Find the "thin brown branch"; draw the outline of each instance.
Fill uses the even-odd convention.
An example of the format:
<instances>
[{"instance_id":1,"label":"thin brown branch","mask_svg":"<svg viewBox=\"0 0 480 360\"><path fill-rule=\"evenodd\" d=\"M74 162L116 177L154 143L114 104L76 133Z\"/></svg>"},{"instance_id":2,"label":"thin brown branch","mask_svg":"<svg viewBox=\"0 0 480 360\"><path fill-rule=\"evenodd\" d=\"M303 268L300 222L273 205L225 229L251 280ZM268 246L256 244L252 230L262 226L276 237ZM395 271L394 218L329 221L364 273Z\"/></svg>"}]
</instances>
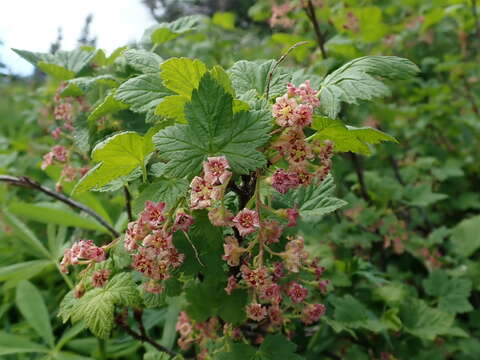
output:
<instances>
[{"instance_id":1,"label":"thin brown branch","mask_svg":"<svg viewBox=\"0 0 480 360\"><path fill-rule=\"evenodd\" d=\"M147 342L159 351L164 352L172 356L178 355L173 351L158 343L147 334L143 326L143 321L142 324L142 328L139 330L143 333L138 333L131 328L123 314L119 314L115 320L116 324L121 328L129 335L133 338L141 342Z\"/></svg>"},{"instance_id":2,"label":"thin brown branch","mask_svg":"<svg viewBox=\"0 0 480 360\"><path fill-rule=\"evenodd\" d=\"M266 98L268 101L269 97L270 87L274 72L275 72L278 67L286 58L290 53L292 51L296 48L303 45L308 44L308 41L303 41L295 44L290 47L276 62L272 69L268 75L268 80L266 90Z\"/></svg>"},{"instance_id":3,"label":"thin brown branch","mask_svg":"<svg viewBox=\"0 0 480 360\"><path fill-rule=\"evenodd\" d=\"M130 223L131 222L133 221L132 204L131 206L132 198L130 192L127 186L125 185L124 187L125 203L127 214Z\"/></svg>"},{"instance_id":4,"label":"thin brown branch","mask_svg":"<svg viewBox=\"0 0 480 360\"><path fill-rule=\"evenodd\" d=\"M364 178L364 170L362 160L357 154L353 153L349 153L350 158L354 167L355 172L360 186L360 192L362 197L367 203L371 204L372 201L368 193Z\"/></svg>"},{"instance_id":5,"label":"thin brown branch","mask_svg":"<svg viewBox=\"0 0 480 360\"><path fill-rule=\"evenodd\" d=\"M88 207L83 204L72 199L60 193L50 189L29 178L24 176L20 177L16 177L7 175L0 175L0 182L5 182L11 185L28 188L39 191L49 196L66 204L75 209L77 209L86 213L95 219L99 223L104 227L115 237L119 237L120 233L115 230L106 220L97 213Z\"/></svg>"},{"instance_id":6,"label":"thin brown branch","mask_svg":"<svg viewBox=\"0 0 480 360\"><path fill-rule=\"evenodd\" d=\"M326 59L328 56L325 48L326 38L326 34L321 31L318 20L316 14L314 6L311 0L303 1L303 7L306 14L313 26L313 27L317 41L317 44L322 54L323 59Z\"/></svg>"}]
</instances>

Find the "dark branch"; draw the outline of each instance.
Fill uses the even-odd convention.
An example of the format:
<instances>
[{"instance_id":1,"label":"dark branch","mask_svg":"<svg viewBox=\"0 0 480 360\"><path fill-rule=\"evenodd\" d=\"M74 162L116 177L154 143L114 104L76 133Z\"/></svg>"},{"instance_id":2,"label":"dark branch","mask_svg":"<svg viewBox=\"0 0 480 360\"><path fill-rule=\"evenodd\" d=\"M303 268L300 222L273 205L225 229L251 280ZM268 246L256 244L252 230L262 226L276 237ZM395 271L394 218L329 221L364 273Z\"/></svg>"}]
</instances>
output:
<instances>
[{"instance_id":1,"label":"dark branch","mask_svg":"<svg viewBox=\"0 0 480 360\"><path fill-rule=\"evenodd\" d=\"M128 218L130 223L131 222L133 221L132 207L131 203L132 199L130 192L127 186L125 184L124 188L124 192L125 198L126 205L125 203Z\"/></svg>"},{"instance_id":2,"label":"dark branch","mask_svg":"<svg viewBox=\"0 0 480 360\"><path fill-rule=\"evenodd\" d=\"M372 202L367 189L364 178L364 170L362 162L362 160L359 156L354 153L349 153L350 158L354 167L355 172L360 186L360 191L362 198L370 204Z\"/></svg>"},{"instance_id":3,"label":"dark branch","mask_svg":"<svg viewBox=\"0 0 480 360\"><path fill-rule=\"evenodd\" d=\"M141 334L138 333L132 329L129 325L126 320L125 315L119 314L115 320L118 326L124 330L125 332L133 338L141 342L147 342L159 351L164 352L172 356L176 356L177 354L171 350L158 343L153 339L147 335L142 322L142 327L140 328Z\"/></svg>"},{"instance_id":4,"label":"dark branch","mask_svg":"<svg viewBox=\"0 0 480 360\"><path fill-rule=\"evenodd\" d=\"M60 193L43 186L37 182L27 177L17 177L6 175L0 175L0 182L5 182L11 185L33 189L41 192L49 196L66 204L75 209L77 209L86 213L92 217L104 227L115 237L119 237L120 233L115 230L106 220L94 211L88 207L83 204L72 199Z\"/></svg>"},{"instance_id":5,"label":"dark branch","mask_svg":"<svg viewBox=\"0 0 480 360\"><path fill-rule=\"evenodd\" d=\"M321 31L318 20L316 14L314 6L311 0L307 0L303 5L304 10L311 23L312 23L315 34L317 41L318 46L322 54L323 59L326 59L328 56L325 48L326 38L326 34Z\"/></svg>"}]
</instances>

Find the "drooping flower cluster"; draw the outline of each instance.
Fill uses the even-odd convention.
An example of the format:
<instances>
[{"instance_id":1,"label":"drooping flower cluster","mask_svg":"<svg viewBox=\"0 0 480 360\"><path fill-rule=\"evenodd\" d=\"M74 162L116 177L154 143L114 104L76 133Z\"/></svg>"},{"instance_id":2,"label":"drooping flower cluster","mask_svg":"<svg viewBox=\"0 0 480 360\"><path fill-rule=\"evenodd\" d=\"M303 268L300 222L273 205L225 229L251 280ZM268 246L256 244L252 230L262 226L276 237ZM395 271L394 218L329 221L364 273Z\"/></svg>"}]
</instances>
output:
<instances>
[{"instance_id":1,"label":"drooping flower cluster","mask_svg":"<svg viewBox=\"0 0 480 360\"><path fill-rule=\"evenodd\" d=\"M60 264L60 268L63 273L68 273L68 266L73 265L77 265L81 260L85 260L87 262L100 262L105 260L106 256L105 251L102 247L98 247L94 244L92 240L81 240L73 244L74 245L69 249L65 250L64 255Z\"/></svg>"},{"instance_id":2,"label":"drooping flower cluster","mask_svg":"<svg viewBox=\"0 0 480 360\"><path fill-rule=\"evenodd\" d=\"M195 322L189 318L185 311L181 311L176 324L176 329L180 335L178 342L179 347L183 350L187 350L194 344L199 344L202 348L208 340L212 340L218 338L217 331L220 323L216 317L211 318L205 322ZM198 359L204 359L207 354L206 349L203 349L202 353L196 357Z\"/></svg>"},{"instance_id":3,"label":"drooping flower cluster","mask_svg":"<svg viewBox=\"0 0 480 360\"><path fill-rule=\"evenodd\" d=\"M172 242L173 232L179 230L186 231L193 222L192 216L182 211L177 212L173 224L169 225L168 217L165 211L166 204L162 202L155 203L147 200L145 208L139 216L138 220L129 223L126 232L124 240L124 245L126 250L131 253L132 259L132 267L150 280L144 284L144 290L153 293L158 293L164 289L160 281L170 278L170 270L180 267L184 259L184 255L178 252Z\"/></svg>"},{"instance_id":4,"label":"drooping flower cluster","mask_svg":"<svg viewBox=\"0 0 480 360\"><path fill-rule=\"evenodd\" d=\"M276 140L272 144L272 148L279 153L274 162L283 157L288 163L288 169L279 168L273 174L271 180L272 186L282 194L301 185L308 185L315 179L322 182L331 170L331 158L333 154L333 145L329 140L322 143L316 141L311 144L307 142L303 129L311 124L314 111L320 104L317 93L311 86L309 80L297 87L290 83L287 86L287 92L282 96L277 98L272 110L276 122L283 130Z\"/></svg>"},{"instance_id":5,"label":"drooping flower cluster","mask_svg":"<svg viewBox=\"0 0 480 360\"><path fill-rule=\"evenodd\" d=\"M65 147L60 145L57 145L52 148L50 152L46 153L43 157L43 160L41 166L42 170L44 170L49 166L53 164L54 160L64 163L68 161L69 155L68 156L68 151Z\"/></svg>"}]
</instances>

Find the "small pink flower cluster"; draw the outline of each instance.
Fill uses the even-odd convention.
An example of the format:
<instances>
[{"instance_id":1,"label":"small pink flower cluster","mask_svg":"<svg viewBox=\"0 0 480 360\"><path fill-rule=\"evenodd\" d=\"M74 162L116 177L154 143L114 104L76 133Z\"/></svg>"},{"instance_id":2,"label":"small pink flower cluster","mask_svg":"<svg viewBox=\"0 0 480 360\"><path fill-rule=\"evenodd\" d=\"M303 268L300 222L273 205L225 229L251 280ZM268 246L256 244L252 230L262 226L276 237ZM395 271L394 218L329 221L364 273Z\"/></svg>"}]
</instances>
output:
<instances>
[{"instance_id":1,"label":"small pink flower cluster","mask_svg":"<svg viewBox=\"0 0 480 360\"><path fill-rule=\"evenodd\" d=\"M176 329L180 335L178 342L179 347L183 350L187 350L194 344L198 344L202 349L203 357L199 355L196 359L204 359L207 354L205 348L207 341L219 338L217 333L220 323L216 317L211 318L205 322L196 323L187 316L186 312L182 311L179 315L176 325Z\"/></svg>"},{"instance_id":2,"label":"small pink flower cluster","mask_svg":"<svg viewBox=\"0 0 480 360\"><path fill-rule=\"evenodd\" d=\"M255 267L250 267L245 263L240 266L239 278L233 275L229 277L225 291L230 295L236 288L243 288L248 289L252 295L252 301L245 307L248 318L257 322L267 319L272 326L279 326L288 321L283 315L287 310L291 311L293 306L295 312L304 323L311 324L317 321L326 312L323 304L304 304L309 294L307 287L301 284L302 280L292 281L292 274L298 274L302 268L314 273L318 283L318 290L324 291L328 282L321 279L324 269L318 266L316 261L307 264L308 254L304 248L304 240L300 237L289 237L284 252L274 254L281 258L282 262L273 263L270 267L259 265ZM239 246L237 238L230 236L225 239L225 254L223 258L229 266L238 266L240 262L240 256L249 250ZM287 278L286 270L291 274Z\"/></svg>"},{"instance_id":3,"label":"small pink flower cluster","mask_svg":"<svg viewBox=\"0 0 480 360\"><path fill-rule=\"evenodd\" d=\"M93 288L94 287L104 287L108 280L110 276L111 272L109 269L101 269L94 272L93 272L91 280Z\"/></svg>"},{"instance_id":4,"label":"small pink flower cluster","mask_svg":"<svg viewBox=\"0 0 480 360\"><path fill-rule=\"evenodd\" d=\"M60 264L60 268L63 273L68 273L68 265L75 265L79 264L80 260L86 260L90 262L100 262L105 260L106 256L105 251L102 247L98 247L94 244L92 240L81 240L75 243L74 243L72 247L64 252L63 258Z\"/></svg>"},{"instance_id":5,"label":"small pink flower cluster","mask_svg":"<svg viewBox=\"0 0 480 360\"><path fill-rule=\"evenodd\" d=\"M272 112L277 124L285 129L272 144L272 148L278 152L279 156L285 158L289 165L288 169L277 169L272 176L271 182L273 187L282 194L301 185L309 185L315 178L320 182L327 176L331 169L331 158L333 154L333 145L330 141L326 141L322 144L317 142L313 146L307 142L303 129L311 124L314 110L320 104L316 92L312 88L308 80L297 88L289 82L286 94L276 99ZM318 160L318 164L313 163L316 157ZM280 158L276 156L277 162Z\"/></svg>"},{"instance_id":6,"label":"small pink flower cluster","mask_svg":"<svg viewBox=\"0 0 480 360\"><path fill-rule=\"evenodd\" d=\"M145 208L140 215L138 220L129 223L125 234L124 243L125 249L132 254L132 267L139 272L151 280L144 284L144 290L153 293L158 293L163 291L163 286L158 282L169 278L171 269L180 267L184 259L184 255L178 252L172 241L174 231L180 230L187 231L189 227L193 224L193 217L182 211L177 211L173 226L169 226L167 220L167 215L165 211L166 204L162 202L155 203L147 200Z\"/></svg>"},{"instance_id":7,"label":"small pink flower cluster","mask_svg":"<svg viewBox=\"0 0 480 360\"><path fill-rule=\"evenodd\" d=\"M60 145L57 145L52 148L50 152L46 153L43 157L43 160L41 165L41 169L44 170L49 166L53 164L54 160L56 160L62 163L64 163L68 161L69 156L68 151L65 147Z\"/></svg>"},{"instance_id":8,"label":"small pink flower cluster","mask_svg":"<svg viewBox=\"0 0 480 360\"><path fill-rule=\"evenodd\" d=\"M294 9L294 5L290 3L285 3L281 5L274 4L271 9L272 13L271 18L270 16L269 23L270 27L280 26L286 28L291 28L294 24L294 20L287 17L288 13Z\"/></svg>"}]
</instances>

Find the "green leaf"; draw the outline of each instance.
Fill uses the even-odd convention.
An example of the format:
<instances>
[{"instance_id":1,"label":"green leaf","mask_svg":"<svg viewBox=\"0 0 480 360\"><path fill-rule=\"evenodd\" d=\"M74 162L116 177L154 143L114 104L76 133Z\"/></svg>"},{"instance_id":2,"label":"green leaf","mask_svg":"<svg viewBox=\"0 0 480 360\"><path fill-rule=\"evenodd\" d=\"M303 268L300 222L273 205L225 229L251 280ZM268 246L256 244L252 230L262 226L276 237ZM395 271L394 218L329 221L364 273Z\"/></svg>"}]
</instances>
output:
<instances>
[{"instance_id":1,"label":"green leaf","mask_svg":"<svg viewBox=\"0 0 480 360\"><path fill-rule=\"evenodd\" d=\"M25 318L31 327L36 331L39 336L43 338L48 345L53 348L54 344L54 338L50 321L49 313L43 298L40 292L34 285L27 281L22 281L17 285L16 296L16 304L24 318Z\"/></svg>"},{"instance_id":2,"label":"green leaf","mask_svg":"<svg viewBox=\"0 0 480 360\"><path fill-rule=\"evenodd\" d=\"M178 94L187 97L189 100L193 90L197 89L203 76L207 71L206 65L199 60L195 59L185 58L170 58L161 65L161 75L165 87Z\"/></svg>"},{"instance_id":3,"label":"green leaf","mask_svg":"<svg viewBox=\"0 0 480 360\"><path fill-rule=\"evenodd\" d=\"M99 119L105 115L115 113L122 110L127 109L129 106L119 101L115 97L115 92L110 92L103 100L101 103L96 106L88 116L87 120L89 124L93 124Z\"/></svg>"},{"instance_id":4,"label":"green leaf","mask_svg":"<svg viewBox=\"0 0 480 360\"><path fill-rule=\"evenodd\" d=\"M256 351L252 346L242 343L233 343L229 345L229 351L222 352L215 356L214 360L250 360L254 359Z\"/></svg>"},{"instance_id":5,"label":"green leaf","mask_svg":"<svg viewBox=\"0 0 480 360\"><path fill-rule=\"evenodd\" d=\"M181 35L196 29L198 25L204 16L196 15L182 17L172 22L168 23L162 23L151 28L146 31L146 35L150 37L152 43L157 44L162 44L178 37Z\"/></svg>"},{"instance_id":6,"label":"green leaf","mask_svg":"<svg viewBox=\"0 0 480 360\"><path fill-rule=\"evenodd\" d=\"M96 221L90 218L80 215L69 209L66 205L58 203L35 203L37 204L19 202L15 202L9 205L10 211L15 214L31 220L41 222L46 224L50 223L67 226L82 228L89 230L94 230L104 232L108 231Z\"/></svg>"},{"instance_id":7,"label":"green leaf","mask_svg":"<svg viewBox=\"0 0 480 360\"><path fill-rule=\"evenodd\" d=\"M222 294L222 304L219 309L218 314L223 320L234 325L243 323L246 319L245 306L247 305L248 297L246 290L235 290L229 295Z\"/></svg>"},{"instance_id":8,"label":"green leaf","mask_svg":"<svg viewBox=\"0 0 480 360\"><path fill-rule=\"evenodd\" d=\"M15 216L7 210L3 209L2 212L4 220L11 226L16 234L23 240L25 244L33 249L37 252L37 257L39 253L40 254L49 259L51 258L51 254L33 232L22 222Z\"/></svg>"},{"instance_id":9,"label":"green leaf","mask_svg":"<svg viewBox=\"0 0 480 360\"><path fill-rule=\"evenodd\" d=\"M109 280L104 288L96 288L85 293L85 295L79 299L74 299L72 291L66 295L61 304L59 314L62 318L64 322L71 318L72 322L77 322L82 320L94 335L102 339L108 338L113 327L115 306L137 306L141 301L135 282L132 279L130 273L119 273Z\"/></svg>"},{"instance_id":10,"label":"green leaf","mask_svg":"<svg viewBox=\"0 0 480 360\"><path fill-rule=\"evenodd\" d=\"M232 97L214 80L210 74L206 74L202 79L199 89L192 92L192 100L184 106L188 125L175 125L162 130L152 138L162 157L167 160L166 172L169 176L180 178L187 176L192 176L200 172L202 162L209 156L226 155L233 172L245 174L262 166L266 163L265 156L256 149L261 146L268 140L268 132L271 126L270 114L260 111L243 111L233 115L232 108Z\"/></svg>"},{"instance_id":11,"label":"green leaf","mask_svg":"<svg viewBox=\"0 0 480 360\"><path fill-rule=\"evenodd\" d=\"M453 230L451 238L451 247L453 252L459 256L463 258L469 257L475 253L480 247L480 216L475 216L468 219L461 221Z\"/></svg>"},{"instance_id":12,"label":"green leaf","mask_svg":"<svg viewBox=\"0 0 480 360\"><path fill-rule=\"evenodd\" d=\"M181 123L186 123L186 119L184 111L185 105L189 100L187 97L180 95L165 96L157 106L155 110L155 115L161 116L166 118L173 119Z\"/></svg>"},{"instance_id":13,"label":"green leaf","mask_svg":"<svg viewBox=\"0 0 480 360\"><path fill-rule=\"evenodd\" d=\"M189 184L185 179L169 179L163 178L153 183L148 185L133 202L132 207L133 213L139 213L144 209L146 200L158 202L161 201L166 203L169 208L174 206L177 202L180 199L186 195Z\"/></svg>"},{"instance_id":14,"label":"green leaf","mask_svg":"<svg viewBox=\"0 0 480 360\"><path fill-rule=\"evenodd\" d=\"M178 302L179 298L169 298L169 304L167 312L165 316L165 323L163 327L162 336L160 342L162 345L170 349L174 347L175 343L175 339L177 335L176 328L176 324L178 320L178 316L181 309Z\"/></svg>"},{"instance_id":15,"label":"green leaf","mask_svg":"<svg viewBox=\"0 0 480 360\"><path fill-rule=\"evenodd\" d=\"M216 25L223 28L224 29L229 30L233 30L235 27L235 14L231 12L216 12L213 16L211 20L212 24Z\"/></svg>"},{"instance_id":16,"label":"green leaf","mask_svg":"<svg viewBox=\"0 0 480 360\"><path fill-rule=\"evenodd\" d=\"M277 334L274 335L268 334L256 354L255 359L262 360L300 360L303 358L295 353L296 345L281 335Z\"/></svg>"},{"instance_id":17,"label":"green leaf","mask_svg":"<svg viewBox=\"0 0 480 360\"><path fill-rule=\"evenodd\" d=\"M53 266L53 262L49 260L32 260L1 267L0 268L0 281L11 281L13 280L18 281L23 280L27 280L35 276L49 266Z\"/></svg>"},{"instance_id":18,"label":"green leaf","mask_svg":"<svg viewBox=\"0 0 480 360\"><path fill-rule=\"evenodd\" d=\"M123 83L117 90L115 96L117 100L126 104L130 105L131 110L137 112L146 112L156 107L160 103L163 98L172 94L164 85L159 74L149 73L132 78Z\"/></svg>"},{"instance_id":19,"label":"green leaf","mask_svg":"<svg viewBox=\"0 0 480 360\"><path fill-rule=\"evenodd\" d=\"M439 300L439 309L449 313L466 313L474 309L468 300L469 299L472 287L472 283L469 279L449 278L447 274L442 270L436 270L431 273L429 277L423 281L425 290L429 295L437 297Z\"/></svg>"},{"instance_id":20,"label":"green leaf","mask_svg":"<svg viewBox=\"0 0 480 360\"><path fill-rule=\"evenodd\" d=\"M270 60L245 61L245 60L236 62L228 71L232 80L233 85L239 95L241 95L253 89L257 92L257 95L261 96L265 95L270 72L272 71L277 60ZM291 75L284 69L279 66L273 74L270 85L269 98L284 94L287 90L286 86L291 79Z\"/></svg>"},{"instance_id":21,"label":"green leaf","mask_svg":"<svg viewBox=\"0 0 480 360\"><path fill-rule=\"evenodd\" d=\"M150 73L156 73L160 72L160 65L163 61L163 59L155 53L140 49L128 49L123 54L125 57L128 64L136 70L145 74Z\"/></svg>"},{"instance_id":22,"label":"green leaf","mask_svg":"<svg viewBox=\"0 0 480 360\"><path fill-rule=\"evenodd\" d=\"M448 195L440 193L433 193L431 189L431 185L427 184L421 184L414 187L410 187L405 190L405 196L407 199L407 203L414 206L425 207L429 206L448 197Z\"/></svg>"},{"instance_id":23,"label":"green leaf","mask_svg":"<svg viewBox=\"0 0 480 360\"><path fill-rule=\"evenodd\" d=\"M109 87L118 87L119 82L114 76L107 74L91 77L80 77L72 79L66 82L66 86L61 93L62 97L67 97L71 96L75 97L83 95L87 92L93 89L97 84L102 85Z\"/></svg>"},{"instance_id":24,"label":"green leaf","mask_svg":"<svg viewBox=\"0 0 480 360\"><path fill-rule=\"evenodd\" d=\"M347 295L341 298L337 297L332 301L335 307L334 317L336 321L350 328L357 329L361 328L376 332L383 330L384 326L374 314L362 303L350 295Z\"/></svg>"},{"instance_id":25,"label":"green leaf","mask_svg":"<svg viewBox=\"0 0 480 360\"><path fill-rule=\"evenodd\" d=\"M58 80L68 80L74 78L75 74L74 72L63 67L59 65L54 64L50 64L46 62L42 61L41 61L37 63L37 67L42 70L45 74L49 75Z\"/></svg>"},{"instance_id":26,"label":"green leaf","mask_svg":"<svg viewBox=\"0 0 480 360\"><path fill-rule=\"evenodd\" d=\"M80 49L76 49L72 51L58 51L54 54L44 53L37 53L16 49L11 49L33 65L39 67L43 70L52 75L66 75L77 74L81 71L92 61L96 54L96 51L87 51ZM67 79L72 77L72 76L65 78L60 79Z\"/></svg>"},{"instance_id":27,"label":"green leaf","mask_svg":"<svg viewBox=\"0 0 480 360\"><path fill-rule=\"evenodd\" d=\"M144 167L148 160L149 154L154 150L150 140L134 132L127 131L113 135L102 142L96 145L92 152L92 160L99 163L80 179L75 188L74 192L78 193L95 188L96 189L100 188L113 180L130 173L138 167Z\"/></svg>"},{"instance_id":28,"label":"green leaf","mask_svg":"<svg viewBox=\"0 0 480 360\"><path fill-rule=\"evenodd\" d=\"M0 355L5 355L25 353L47 353L51 350L47 348L36 343L31 342L30 340L22 336L15 335L0 331Z\"/></svg>"},{"instance_id":29,"label":"green leaf","mask_svg":"<svg viewBox=\"0 0 480 360\"><path fill-rule=\"evenodd\" d=\"M290 208L296 207L299 211L300 217L307 222L315 222L320 220L323 216L336 210L346 205L346 202L333 196L335 189L335 184L332 176L330 174L324 181L319 184L314 183L307 186L302 186L287 192L284 196L278 197L281 202Z\"/></svg>"},{"instance_id":30,"label":"green leaf","mask_svg":"<svg viewBox=\"0 0 480 360\"><path fill-rule=\"evenodd\" d=\"M313 127L317 131L314 136L317 140L330 140L334 142L334 150L338 152L353 152L365 155L371 155L369 144L377 144L383 141L389 141L397 143L397 140L391 136L379 130L369 127L358 128L344 125L340 120L333 120L328 118L315 116L312 128Z\"/></svg>"},{"instance_id":31,"label":"green leaf","mask_svg":"<svg viewBox=\"0 0 480 360\"><path fill-rule=\"evenodd\" d=\"M380 79L401 80L414 76L419 70L417 66L407 59L391 56L366 56L351 61L344 65L327 76L323 80L319 95L322 111L330 118L336 118L340 110L341 102L345 102L355 104L359 100L370 100L374 98L386 96L390 94L390 90Z\"/></svg>"},{"instance_id":32,"label":"green leaf","mask_svg":"<svg viewBox=\"0 0 480 360\"><path fill-rule=\"evenodd\" d=\"M449 331L454 321L454 315L446 313L440 310L429 307L423 300L412 298L409 301L404 303L400 310L400 318L406 331L411 334L420 338L428 340L433 340L439 335L441 335Z\"/></svg>"}]
</instances>

